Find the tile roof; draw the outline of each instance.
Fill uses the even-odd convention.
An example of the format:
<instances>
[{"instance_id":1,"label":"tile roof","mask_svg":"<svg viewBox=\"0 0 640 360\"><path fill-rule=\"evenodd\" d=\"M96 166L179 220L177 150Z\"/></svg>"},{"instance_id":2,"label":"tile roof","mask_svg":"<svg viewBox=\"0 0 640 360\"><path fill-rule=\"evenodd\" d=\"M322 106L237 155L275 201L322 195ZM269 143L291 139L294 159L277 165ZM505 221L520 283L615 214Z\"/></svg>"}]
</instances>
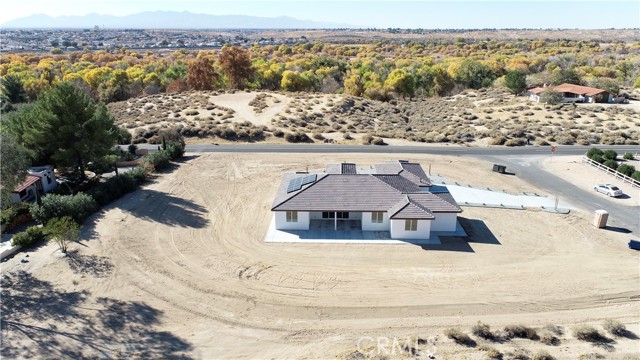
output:
<instances>
[{"instance_id":1,"label":"tile roof","mask_svg":"<svg viewBox=\"0 0 640 360\"><path fill-rule=\"evenodd\" d=\"M529 90L530 92L536 95L538 95L547 90L547 89L540 87L536 87Z\"/></svg>"},{"instance_id":2,"label":"tile roof","mask_svg":"<svg viewBox=\"0 0 640 360\"><path fill-rule=\"evenodd\" d=\"M408 197L406 196L402 200L388 211L390 219L434 219L435 217L431 211L420 204L413 201Z\"/></svg>"},{"instance_id":3,"label":"tile roof","mask_svg":"<svg viewBox=\"0 0 640 360\"><path fill-rule=\"evenodd\" d=\"M374 165L377 174L398 174L404 177L420 186L430 186L431 182L419 163L411 163L407 161L400 160Z\"/></svg>"},{"instance_id":4,"label":"tile roof","mask_svg":"<svg viewBox=\"0 0 640 360\"><path fill-rule=\"evenodd\" d=\"M450 194L440 189L439 193L425 192L424 187L425 181L421 177L428 179L418 164L403 162L397 162L376 165L376 171L401 170L395 174L347 174L337 173L319 174L316 182L304 186L299 190L287 193L287 186L291 180L304 175L294 174L284 174L281 184L272 206L272 210L277 211L387 211L403 218L433 218L433 212L458 212L462 211ZM342 164L329 164L326 170L342 171Z\"/></svg>"},{"instance_id":5,"label":"tile roof","mask_svg":"<svg viewBox=\"0 0 640 360\"><path fill-rule=\"evenodd\" d=\"M606 92L606 90L571 84L565 83L552 88L556 91L561 92L571 93L581 95L593 96L601 93Z\"/></svg>"},{"instance_id":6,"label":"tile roof","mask_svg":"<svg viewBox=\"0 0 640 360\"><path fill-rule=\"evenodd\" d=\"M40 181L40 177L31 175L28 175L23 182L14 189L14 192L18 192L18 193L26 189L32 185Z\"/></svg>"},{"instance_id":7,"label":"tile roof","mask_svg":"<svg viewBox=\"0 0 640 360\"><path fill-rule=\"evenodd\" d=\"M328 164L326 170L327 174L357 174L356 164L352 163L339 163L337 164Z\"/></svg>"}]
</instances>

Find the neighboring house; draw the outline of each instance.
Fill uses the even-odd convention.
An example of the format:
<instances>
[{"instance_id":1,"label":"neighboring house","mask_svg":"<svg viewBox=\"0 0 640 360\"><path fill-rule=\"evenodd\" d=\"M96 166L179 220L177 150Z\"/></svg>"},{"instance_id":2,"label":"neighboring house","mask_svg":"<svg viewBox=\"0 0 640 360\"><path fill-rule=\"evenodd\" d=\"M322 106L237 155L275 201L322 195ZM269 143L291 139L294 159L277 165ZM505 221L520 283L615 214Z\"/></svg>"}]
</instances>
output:
<instances>
[{"instance_id":1,"label":"neighboring house","mask_svg":"<svg viewBox=\"0 0 640 360\"><path fill-rule=\"evenodd\" d=\"M16 203L22 201L35 201L36 193L45 194L51 191L57 187L57 183L53 166L49 165L44 165L46 166L33 167L28 171L28 175L23 183L17 186L11 195L11 202Z\"/></svg>"},{"instance_id":2,"label":"neighboring house","mask_svg":"<svg viewBox=\"0 0 640 360\"><path fill-rule=\"evenodd\" d=\"M537 102L540 102L540 94L547 90L553 90L563 94L563 98L562 102L568 103L572 102L595 103L608 103L613 101L613 97L608 91L600 89L566 83L553 87L536 87L527 91L530 99Z\"/></svg>"},{"instance_id":3,"label":"neighboring house","mask_svg":"<svg viewBox=\"0 0 640 360\"><path fill-rule=\"evenodd\" d=\"M26 201L25 202L34 200L37 192L42 190L42 184L40 178L32 175L28 175L23 182L15 188L11 195L11 203L17 203L22 201Z\"/></svg>"},{"instance_id":4,"label":"neighboring house","mask_svg":"<svg viewBox=\"0 0 640 360\"><path fill-rule=\"evenodd\" d=\"M376 165L370 173L358 172L355 164L347 163L328 165L325 173L310 174L306 173L288 173L284 175L272 207L275 217L275 229L280 230L309 230L315 222L333 222L335 228L343 227L365 231L389 231L392 239L430 239L432 231L454 232L457 226L457 214L463 211L445 187L433 187L427 175L419 164L401 160Z\"/></svg>"}]
</instances>

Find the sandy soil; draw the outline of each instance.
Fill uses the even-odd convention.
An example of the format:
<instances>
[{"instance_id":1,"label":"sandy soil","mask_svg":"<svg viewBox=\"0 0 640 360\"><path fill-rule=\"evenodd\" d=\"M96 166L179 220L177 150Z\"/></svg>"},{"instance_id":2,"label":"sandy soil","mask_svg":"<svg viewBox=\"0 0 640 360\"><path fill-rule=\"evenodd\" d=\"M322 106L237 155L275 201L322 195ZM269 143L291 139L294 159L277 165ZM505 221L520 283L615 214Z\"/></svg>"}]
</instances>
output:
<instances>
[{"instance_id":1,"label":"sandy soil","mask_svg":"<svg viewBox=\"0 0 640 360\"><path fill-rule=\"evenodd\" d=\"M549 346L529 340L516 340L492 345L504 352L518 348L544 349L560 359L574 359L581 353L628 354L637 352L638 342L624 337L598 347L572 338L569 328L577 323L591 323L601 329L602 318L622 320L634 334L640 334L637 322L640 277L637 254L626 250L624 234L593 229L583 214L557 215L543 212L466 208L461 219L473 241L446 239L441 246L300 244L267 244L262 241L271 218L269 209L282 172L323 168L327 162L350 160L364 166L391 159L388 155L304 155L210 154L192 155L176 171L158 176L151 184L123 198L92 218L83 229L83 242L70 246L75 254L62 259L52 243L2 262L2 356L12 358L111 357L134 358L358 358L354 351L370 338L432 338L420 348L436 353L439 359L480 359L485 355L477 349L458 346L441 334L446 327L459 326L465 331L480 319L495 328L516 322L539 328L551 322L565 327L560 346ZM406 156L445 177L516 191L533 189L515 177L492 179L488 164L456 157Z\"/></svg>"},{"instance_id":2,"label":"sandy soil","mask_svg":"<svg viewBox=\"0 0 640 360\"><path fill-rule=\"evenodd\" d=\"M268 102L269 107L263 112L257 113L249 104L256 96L256 92L239 92L232 94L223 94L209 97L209 102L232 109L235 111L234 121L242 122L243 121L249 121L257 125L268 125L273 116L282 111L290 103L291 99L287 96L275 93L269 95L276 98L281 101L278 103Z\"/></svg>"},{"instance_id":3,"label":"sandy soil","mask_svg":"<svg viewBox=\"0 0 640 360\"><path fill-rule=\"evenodd\" d=\"M593 191L593 187L597 184L603 184L610 183L616 185L623 191L625 195L617 198L612 198L602 194L602 197L613 203L630 206L640 206L640 189L623 182L611 175L582 162L582 156L563 156L544 160L542 164L544 168L583 189ZM640 160L630 160L625 162L640 169Z\"/></svg>"}]
</instances>

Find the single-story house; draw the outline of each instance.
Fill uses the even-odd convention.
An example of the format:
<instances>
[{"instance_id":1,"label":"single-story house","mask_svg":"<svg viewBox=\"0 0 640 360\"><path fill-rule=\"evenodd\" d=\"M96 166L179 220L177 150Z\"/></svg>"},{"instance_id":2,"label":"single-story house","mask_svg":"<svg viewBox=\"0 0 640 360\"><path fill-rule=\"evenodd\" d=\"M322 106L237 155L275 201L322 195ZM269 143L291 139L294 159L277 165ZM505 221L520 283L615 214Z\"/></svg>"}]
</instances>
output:
<instances>
[{"instance_id":1,"label":"single-story house","mask_svg":"<svg viewBox=\"0 0 640 360\"><path fill-rule=\"evenodd\" d=\"M571 102L596 103L608 103L613 101L612 95L608 91L600 89L565 83L554 87L536 87L528 90L528 94L530 99L537 102L540 102L540 94L547 90L553 90L563 94L563 98L562 102L570 103Z\"/></svg>"},{"instance_id":2,"label":"single-story house","mask_svg":"<svg viewBox=\"0 0 640 360\"><path fill-rule=\"evenodd\" d=\"M28 172L28 174L24 181L15 188L11 195L11 202L15 203L23 201L33 201L36 197L36 193L45 194L51 191L57 187L57 183L53 166L49 165L44 165L46 166L32 167Z\"/></svg>"},{"instance_id":3,"label":"single-story house","mask_svg":"<svg viewBox=\"0 0 640 360\"><path fill-rule=\"evenodd\" d=\"M463 211L449 192L443 187L433 188L429 178L419 164L401 160L376 165L367 171L359 171L353 163L329 164L323 173L285 173L271 208L275 215L275 229L280 230L309 230L312 221L323 221L332 222L337 231L339 222L347 222L363 231L389 231L392 239L406 240L417 239L430 239L432 231L452 232L456 231L457 215Z\"/></svg>"}]
</instances>

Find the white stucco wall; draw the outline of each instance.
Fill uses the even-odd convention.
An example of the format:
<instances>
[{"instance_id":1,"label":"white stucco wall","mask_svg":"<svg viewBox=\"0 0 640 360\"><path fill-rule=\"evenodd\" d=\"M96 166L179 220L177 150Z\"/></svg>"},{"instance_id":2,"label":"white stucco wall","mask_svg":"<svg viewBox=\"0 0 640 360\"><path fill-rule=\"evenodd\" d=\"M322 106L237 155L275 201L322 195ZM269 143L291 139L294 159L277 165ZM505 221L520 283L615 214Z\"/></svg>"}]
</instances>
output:
<instances>
[{"instance_id":1,"label":"white stucco wall","mask_svg":"<svg viewBox=\"0 0 640 360\"><path fill-rule=\"evenodd\" d=\"M417 227L417 231L405 231L405 219L390 219L390 231L392 239L426 239L430 238L430 232L431 220L418 220Z\"/></svg>"},{"instance_id":2,"label":"white stucco wall","mask_svg":"<svg viewBox=\"0 0 640 360\"><path fill-rule=\"evenodd\" d=\"M276 229L281 230L309 230L309 212L298 212L298 222L286 222L286 211L275 211L275 223Z\"/></svg>"},{"instance_id":3,"label":"white stucco wall","mask_svg":"<svg viewBox=\"0 0 640 360\"><path fill-rule=\"evenodd\" d=\"M457 213L434 213L435 217L431 224L431 231L455 231L457 222Z\"/></svg>"},{"instance_id":4,"label":"white stucco wall","mask_svg":"<svg viewBox=\"0 0 640 360\"><path fill-rule=\"evenodd\" d=\"M40 177L44 193L54 190L57 186L57 184L55 175L54 170L52 166L42 166L40 167L35 167L30 169L29 174L31 175ZM47 175L52 180L49 184L47 177Z\"/></svg>"},{"instance_id":5,"label":"white stucco wall","mask_svg":"<svg viewBox=\"0 0 640 360\"><path fill-rule=\"evenodd\" d=\"M371 212L363 212L362 215L362 223L361 221L363 231L389 231L390 227L388 214L385 212L383 212L383 223L375 223L371 222Z\"/></svg>"}]
</instances>

